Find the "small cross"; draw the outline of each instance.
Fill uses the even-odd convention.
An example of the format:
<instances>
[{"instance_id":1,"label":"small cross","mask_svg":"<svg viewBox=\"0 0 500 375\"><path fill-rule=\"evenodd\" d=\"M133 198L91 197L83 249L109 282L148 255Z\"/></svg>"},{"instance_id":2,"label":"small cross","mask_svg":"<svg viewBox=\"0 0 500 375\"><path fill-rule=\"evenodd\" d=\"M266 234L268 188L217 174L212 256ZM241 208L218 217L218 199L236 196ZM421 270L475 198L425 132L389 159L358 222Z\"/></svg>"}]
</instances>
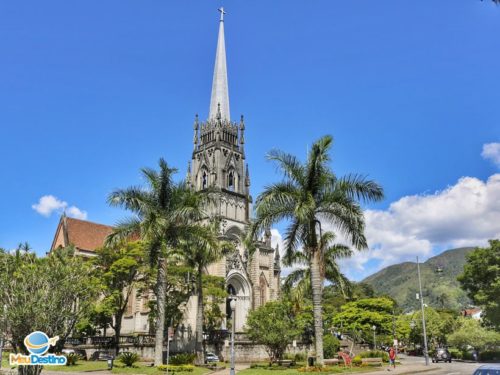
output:
<instances>
[{"instance_id":1,"label":"small cross","mask_svg":"<svg viewBox=\"0 0 500 375\"><path fill-rule=\"evenodd\" d=\"M222 21L223 23L224 19L224 14L226 14L226 12L225 12L223 7L219 8L218 10L221 14L220 21Z\"/></svg>"}]
</instances>

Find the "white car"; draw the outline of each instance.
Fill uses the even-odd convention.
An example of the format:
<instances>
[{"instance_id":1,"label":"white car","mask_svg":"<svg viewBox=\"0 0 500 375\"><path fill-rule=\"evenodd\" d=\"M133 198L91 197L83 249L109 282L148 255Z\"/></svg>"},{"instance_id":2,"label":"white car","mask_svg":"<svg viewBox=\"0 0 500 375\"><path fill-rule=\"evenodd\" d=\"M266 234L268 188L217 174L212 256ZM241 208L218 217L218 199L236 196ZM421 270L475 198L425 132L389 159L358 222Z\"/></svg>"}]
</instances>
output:
<instances>
[{"instance_id":1,"label":"white car","mask_svg":"<svg viewBox=\"0 0 500 375\"><path fill-rule=\"evenodd\" d=\"M206 355L206 363L212 363L219 362L219 358L216 354L209 352L207 352Z\"/></svg>"}]
</instances>

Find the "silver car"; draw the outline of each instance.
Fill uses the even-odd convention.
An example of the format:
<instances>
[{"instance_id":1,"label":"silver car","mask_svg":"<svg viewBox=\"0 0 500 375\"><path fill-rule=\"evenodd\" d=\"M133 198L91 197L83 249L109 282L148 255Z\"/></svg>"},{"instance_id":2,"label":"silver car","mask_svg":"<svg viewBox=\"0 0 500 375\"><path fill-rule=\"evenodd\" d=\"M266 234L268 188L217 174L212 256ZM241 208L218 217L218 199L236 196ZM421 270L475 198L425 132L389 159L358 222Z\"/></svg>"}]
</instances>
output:
<instances>
[{"instance_id":1,"label":"silver car","mask_svg":"<svg viewBox=\"0 0 500 375\"><path fill-rule=\"evenodd\" d=\"M212 363L219 362L219 358L216 354L209 352L207 352L206 355L206 363Z\"/></svg>"}]
</instances>

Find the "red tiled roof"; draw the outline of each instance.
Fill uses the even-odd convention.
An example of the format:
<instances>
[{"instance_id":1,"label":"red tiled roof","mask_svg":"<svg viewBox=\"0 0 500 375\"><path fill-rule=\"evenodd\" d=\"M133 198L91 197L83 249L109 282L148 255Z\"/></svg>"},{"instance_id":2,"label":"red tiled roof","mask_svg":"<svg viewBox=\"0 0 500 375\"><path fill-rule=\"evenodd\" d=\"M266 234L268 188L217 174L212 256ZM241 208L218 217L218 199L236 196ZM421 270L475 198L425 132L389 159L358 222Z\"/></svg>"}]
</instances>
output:
<instances>
[{"instance_id":1,"label":"red tiled roof","mask_svg":"<svg viewBox=\"0 0 500 375\"><path fill-rule=\"evenodd\" d=\"M94 251L98 248L103 246L107 236L113 232L114 228L110 226L72 218L66 218L69 243L81 250Z\"/></svg>"},{"instance_id":2,"label":"red tiled roof","mask_svg":"<svg viewBox=\"0 0 500 375\"><path fill-rule=\"evenodd\" d=\"M466 316L471 316L475 314L483 312L482 311L482 310L478 308L473 308L471 309L466 309L463 311L463 315Z\"/></svg>"}]
</instances>

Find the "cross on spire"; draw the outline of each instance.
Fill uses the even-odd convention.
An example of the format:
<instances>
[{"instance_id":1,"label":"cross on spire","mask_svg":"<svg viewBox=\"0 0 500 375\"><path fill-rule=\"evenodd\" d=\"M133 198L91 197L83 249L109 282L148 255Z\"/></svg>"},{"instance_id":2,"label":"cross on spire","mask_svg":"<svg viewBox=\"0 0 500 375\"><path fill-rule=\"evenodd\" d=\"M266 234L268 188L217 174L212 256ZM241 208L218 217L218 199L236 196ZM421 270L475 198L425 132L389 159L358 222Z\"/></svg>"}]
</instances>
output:
<instances>
[{"instance_id":1,"label":"cross on spire","mask_svg":"<svg viewBox=\"0 0 500 375\"><path fill-rule=\"evenodd\" d=\"M221 8L218 8L218 10L221 14L220 15L220 21L223 22L224 20L224 14L226 14L226 12L225 12L223 7L219 7Z\"/></svg>"}]
</instances>

